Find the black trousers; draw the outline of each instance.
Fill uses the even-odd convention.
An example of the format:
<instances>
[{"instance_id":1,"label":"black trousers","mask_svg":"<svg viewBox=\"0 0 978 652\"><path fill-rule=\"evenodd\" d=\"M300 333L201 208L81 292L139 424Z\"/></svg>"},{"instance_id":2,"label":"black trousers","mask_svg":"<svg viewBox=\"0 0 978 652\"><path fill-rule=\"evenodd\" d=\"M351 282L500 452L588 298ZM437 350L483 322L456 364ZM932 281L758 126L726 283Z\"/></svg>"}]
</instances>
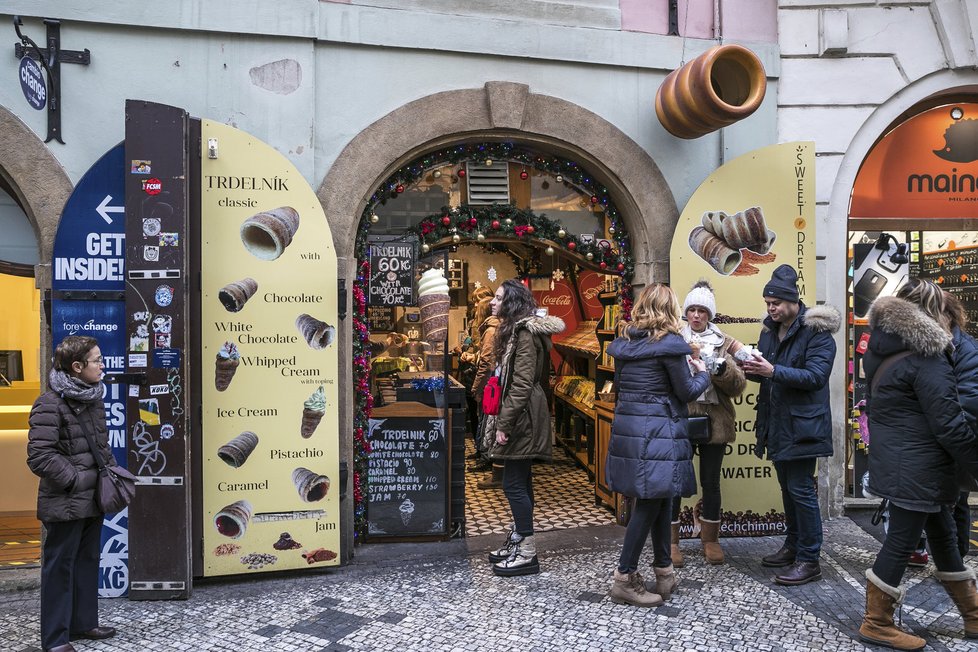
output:
<instances>
[{"instance_id":1,"label":"black trousers","mask_svg":"<svg viewBox=\"0 0 978 652\"><path fill-rule=\"evenodd\" d=\"M635 499L625 535L618 566L619 573L628 574L637 571L641 553L650 534L652 538L652 545L654 557L653 567L666 568L672 564L670 548L671 540L671 526L670 519L672 498L662 498L660 499Z\"/></svg>"},{"instance_id":2,"label":"black trousers","mask_svg":"<svg viewBox=\"0 0 978 652\"><path fill-rule=\"evenodd\" d=\"M699 464L699 478L702 491L702 498L703 504L701 517L711 521L719 521L721 516L721 500L720 485L721 471L726 449L726 444L701 444L695 446ZM677 497L673 499L672 512L672 522L679 521L682 497Z\"/></svg>"},{"instance_id":3,"label":"black trousers","mask_svg":"<svg viewBox=\"0 0 978 652\"><path fill-rule=\"evenodd\" d=\"M533 494L532 471L533 460L517 459L508 459L503 461L503 474L502 481L504 493L509 502L517 534L524 537L533 536L533 511L535 503Z\"/></svg>"},{"instance_id":4,"label":"black trousers","mask_svg":"<svg viewBox=\"0 0 978 652\"><path fill-rule=\"evenodd\" d=\"M926 531L928 543L937 570L945 572L958 572L965 569L958 547L957 530L953 520L951 506L942 506L940 512L932 513L907 510L891 503L889 507L889 526L883 545L873 565L873 572L884 582L893 587L899 586L907 566L911 554L916 548L922 532Z\"/></svg>"},{"instance_id":5,"label":"black trousers","mask_svg":"<svg viewBox=\"0 0 978 652\"><path fill-rule=\"evenodd\" d=\"M953 516L957 531L958 541L958 548L962 558L967 554L970 548L971 528L971 514L968 502L969 492L961 492L958 500L953 509Z\"/></svg>"},{"instance_id":6,"label":"black trousers","mask_svg":"<svg viewBox=\"0 0 978 652\"><path fill-rule=\"evenodd\" d=\"M44 522L46 534L43 546L41 578L41 615L40 620L42 648L46 650L69 643L70 632L83 632L98 627L98 586L100 533L103 518L95 517L63 522Z\"/></svg>"}]
</instances>

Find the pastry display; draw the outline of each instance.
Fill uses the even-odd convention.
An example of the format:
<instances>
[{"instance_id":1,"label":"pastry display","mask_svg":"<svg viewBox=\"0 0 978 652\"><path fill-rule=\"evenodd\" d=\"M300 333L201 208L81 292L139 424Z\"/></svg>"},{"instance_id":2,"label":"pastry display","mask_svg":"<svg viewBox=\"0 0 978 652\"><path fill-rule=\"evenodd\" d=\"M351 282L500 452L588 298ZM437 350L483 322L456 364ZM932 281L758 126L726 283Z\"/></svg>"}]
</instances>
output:
<instances>
[{"instance_id":1,"label":"pastry display","mask_svg":"<svg viewBox=\"0 0 978 652\"><path fill-rule=\"evenodd\" d=\"M447 337L450 303L449 286L442 269L438 268L432 268L422 273L418 288L418 300L420 308L424 339L430 343L443 342Z\"/></svg>"},{"instance_id":2,"label":"pastry display","mask_svg":"<svg viewBox=\"0 0 978 652\"><path fill-rule=\"evenodd\" d=\"M226 390L230 384L240 363L240 354L236 345L230 342L226 342L216 355L215 384L217 390L222 392Z\"/></svg>"},{"instance_id":3,"label":"pastry display","mask_svg":"<svg viewBox=\"0 0 978 652\"><path fill-rule=\"evenodd\" d=\"M728 246L726 242L702 226L693 228L689 236L689 244L692 250L718 272L724 275L729 275L739 266L743 258L739 251Z\"/></svg>"},{"instance_id":4,"label":"pastry display","mask_svg":"<svg viewBox=\"0 0 978 652\"><path fill-rule=\"evenodd\" d=\"M300 496L304 502L315 502L323 499L326 495L330 487L330 481L328 477L314 472L303 467L297 467L292 474L292 480Z\"/></svg>"},{"instance_id":5,"label":"pastry display","mask_svg":"<svg viewBox=\"0 0 978 652\"><path fill-rule=\"evenodd\" d=\"M327 347L335 340L335 329L334 327L307 314L301 314L296 318L295 325L307 343L311 348L319 350Z\"/></svg>"},{"instance_id":6,"label":"pastry display","mask_svg":"<svg viewBox=\"0 0 978 652\"><path fill-rule=\"evenodd\" d=\"M257 445L259 440L257 435L253 432L249 431L244 431L233 439L219 448L217 453L219 458L230 466L236 468L242 466L254 450Z\"/></svg>"},{"instance_id":7,"label":"pastry display","mask_svg":"<svg viewBox=\"0 0 978 652\"><path fill-rule=\"evenodd\" d=\"M323 386L320 386L304 403L300 434L302 437L307 439L311 437L325 414L326 403L326 399Z\"/></svg>"},{"instance_id":8,"label":"pastry display","mask_svg":"<svg viewBox=\"0 0 978 652\"><path fill-rule=\"evenodd\" d=\"M299 214L295 209L287 206L259 213L250 217L241 224L240 235L245 248L258 259L270 261L274 260L281 256L292 241L299 226Z\"/></svg>"},{"instance_id":9,"label":"pastry display","mask_svg":"<svg viewBox=\"0 0 978 652\"><path fill-rule=\"evenodd\" d=\"M249 277L226 285L218 292L218 298L224 307L230 312L239 312L244 306L248 299L254 295L258 288L257 282L253 279Z\"/></svg>"}]
</instances>

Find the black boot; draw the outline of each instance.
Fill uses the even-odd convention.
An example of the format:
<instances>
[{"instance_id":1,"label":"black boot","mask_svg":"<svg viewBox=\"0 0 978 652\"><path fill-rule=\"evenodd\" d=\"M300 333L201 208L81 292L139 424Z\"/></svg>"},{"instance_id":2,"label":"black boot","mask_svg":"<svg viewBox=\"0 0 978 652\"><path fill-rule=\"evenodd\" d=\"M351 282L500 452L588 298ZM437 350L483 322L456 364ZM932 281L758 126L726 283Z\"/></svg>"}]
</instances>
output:
<instances>
[{"instance_id":1,"label":"black boot","mask_svg":"<svg viewBox=\"0 0 978 652\"><path fill-rule=\"evenodd\" d=\"M796 552L795 550L784 545L780 550L775 553L766 556L762 558L762 565L766 567L782 567L791 565L795 562Z\"/></svg>"},{"instance_id":2,"label":"black boot","mask_svg":"<svg viewBox=\"0 0 978 652\"><path fill-rule=\"evenodd\" d=\"M802 585L813 581L817 581L821 579L821 573L818 561L810 562L796 562L780 573L775 576L774 580L777 584L791 586Z\"/></svg>"}]
</instances>

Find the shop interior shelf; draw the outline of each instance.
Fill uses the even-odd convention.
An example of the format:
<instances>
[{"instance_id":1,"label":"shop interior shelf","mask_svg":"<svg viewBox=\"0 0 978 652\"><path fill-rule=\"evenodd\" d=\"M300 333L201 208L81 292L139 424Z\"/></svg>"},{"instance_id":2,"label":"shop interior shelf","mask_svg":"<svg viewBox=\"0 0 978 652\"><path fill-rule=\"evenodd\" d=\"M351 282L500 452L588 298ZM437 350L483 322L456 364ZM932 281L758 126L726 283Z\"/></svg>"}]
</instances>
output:
<instances>
[{"instance_id":1,"label":"shop interior shelf","mask_svg":"<svg viewBox=\"0 0 978 652\"><path fill-rule=\"evenodd\" d=\"M597 365L597 368L608 372L614 373L615 370L614 367L605 365Z\"/></svg>"}]
</instances>

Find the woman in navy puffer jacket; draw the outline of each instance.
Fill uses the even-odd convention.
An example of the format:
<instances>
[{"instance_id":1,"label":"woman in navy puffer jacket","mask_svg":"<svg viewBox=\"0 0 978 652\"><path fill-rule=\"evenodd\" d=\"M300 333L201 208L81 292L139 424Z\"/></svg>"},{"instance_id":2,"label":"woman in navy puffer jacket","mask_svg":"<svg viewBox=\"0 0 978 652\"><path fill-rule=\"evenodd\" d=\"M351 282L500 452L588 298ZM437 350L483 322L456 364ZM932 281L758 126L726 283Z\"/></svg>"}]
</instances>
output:
<instances>
[{"instance_id":1,"label":"woman in navy puffer jacket","mask_svg":"<svg viewBox=\"0 0 978 652\"><path fill-rule=\"evenodd\" d=\"M687 430L687 404L705 391L711 382L702 360L687 360L692 351L680 334L680 305L674 292L667 286L655 284L646 287L635 304L631 322L622 326L622 335L609 346L609 354L615 358L617 401L606 467L606 478L611 489L635 500L611 591L612 601L646 607L658 606L669 597L677 582L670 557L672 499L676 496L691 496L697 491ZM643 577L637 571L640 554L650 533L653 537L655 585L654 592L647 592Z\"/></svg>"}]
</instances>

